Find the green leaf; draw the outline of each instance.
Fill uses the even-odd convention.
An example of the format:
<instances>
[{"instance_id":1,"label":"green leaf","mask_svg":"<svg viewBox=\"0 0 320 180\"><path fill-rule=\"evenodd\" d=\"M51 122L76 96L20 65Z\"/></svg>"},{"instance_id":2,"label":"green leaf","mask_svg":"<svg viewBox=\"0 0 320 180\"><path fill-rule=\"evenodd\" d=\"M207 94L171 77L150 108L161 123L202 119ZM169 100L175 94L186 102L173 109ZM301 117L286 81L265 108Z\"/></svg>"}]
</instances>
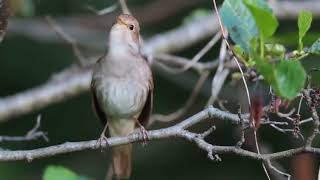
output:
<instances>
[{"instance_id":1,"label":"green leaf","mask_svg":"<svg viewBox=\"0 0 320 180\"><path fill-rule=\"evenodd\" d=\"M296 97L296 96L301 90L304 87L306 78L306 73L299 61L287 60L282 60L276 67L275 74L275 78L277 82L278 86L278 94L283 97L287 99L292 99Z\"/></svg>"},{"instance_id":2,"label":"green leaf","mask_svg":"<svg viewBox=\"0 0 320 180\"><path fill-rule=\"evenodd\" d=\"M275 91L278 91L278 86L275 79L275 73L273 65L267 61L260 58L256 58L255 60L256 64L256 67L259 73L263 75L264 79L272 86Z\"/></svg>"},{"instance_id":3,"label":"green leaf","mask_svg":"<svg viewBox=\"0 0 320 180\"><path fill-rule=\"evenodd\" d=\"M312 46L309 48L309 52L313 54L320 55L320 38L315 42L314 42Z\"/></svg>"},{"instance_id":4,"label":"green leaf","mask_svg":"<svg viewBox=\"0 0 320 180\"><path fill-rule=\"evenodd\" d=\"M78 176L77 174L70 170L61 166L48 166L45 171L44 173L43 180L88 180L90 179L82 176Z\"/></svg>"},{"instance_id":5,"label":"green leaf","mask_svg":"<svg viewBox=\"0 0 320 180\"><path fill-rule=\"evenodd\" d=\"M256 61L256 66L258 71L264 76L265 80L269 83L276 93L279 96L290 100L296 97L296 96L301 90L304 87L306 78L306 74L304 69L300 63L299 61L287 60L282 60L279 64L273 65L270 63L266 61L259 58L257 58Z\"/></svg>"},{"instance_id":6,"label":"green leaf","mask_svg":"<svg viewBox=\"0 0 320 180\"><path fill-rule=\"evenodd\" d=\"M304 36L305 36L311 25L312 21L312 13L310 11L306 11L304 10L300 12L298 19L299 36L299 49L302 50L303 48L303 44L302 40Z\"/></svg>"},{"instance_id":7,"label":"green leaf","mask_svg":"<svg viewBox=\"0 0 320 180\"><path fill-rule=\"evenodd\" d=\"M267 11L271 13L273 12L269 5L268 4L265 0L246 0L247 2L248 3L260 8Z\"/></svg>"},{"instance_id":8,"label":"green leaf","mask_svg":"<svg viewBox=\"0 0 320 180\"><path fill-rule=\"evenodd\" d=\"M244 0L245 3L248 8L252 14L258 27L263 39L266 39L272 36L276 30L278 26L278 22L275 16L269 11L252 3L249 3L253 0Z\"/></svg>"},{"instance_id":9,"label":"green leaf","mask_svg":"<svg viewBox=\"0 0 320 180\"><path fill-rule=\"evenodd\" d=\"M232 40L241 47L244 51L245 52L252 52L251 44L250 43L252 39L258 36L258 30L254 19L247 7L244 4L242 0L225 0L220 10L220 13L222 21L224 25L227 29L229 33Z\"/></svg>"}]
</instances>

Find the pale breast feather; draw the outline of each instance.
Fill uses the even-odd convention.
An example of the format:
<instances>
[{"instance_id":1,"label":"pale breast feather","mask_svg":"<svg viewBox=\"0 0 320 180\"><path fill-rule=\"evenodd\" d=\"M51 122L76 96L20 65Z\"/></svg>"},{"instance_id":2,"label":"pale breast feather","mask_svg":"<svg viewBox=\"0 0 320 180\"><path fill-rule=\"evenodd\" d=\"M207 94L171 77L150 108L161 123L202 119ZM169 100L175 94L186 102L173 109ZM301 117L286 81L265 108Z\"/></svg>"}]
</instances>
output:
<instances>
[{"instance_id":1,"label":"pale breast feather","mask_svg":"<svg viewBox=\"0 0 320 180\"><path fill-rule=\"evenodd\" d=\"M141 86L140 82L134 81L129 82L125 80L121 79L110 79L104 82L105 83L104 87L104 93L101 95L104 102L103 104L107 104L105 105L104 110L108 115L112 117L123 118L137 116L142 109L146 101L147 87Z\"/></svg>"}]
</instances>

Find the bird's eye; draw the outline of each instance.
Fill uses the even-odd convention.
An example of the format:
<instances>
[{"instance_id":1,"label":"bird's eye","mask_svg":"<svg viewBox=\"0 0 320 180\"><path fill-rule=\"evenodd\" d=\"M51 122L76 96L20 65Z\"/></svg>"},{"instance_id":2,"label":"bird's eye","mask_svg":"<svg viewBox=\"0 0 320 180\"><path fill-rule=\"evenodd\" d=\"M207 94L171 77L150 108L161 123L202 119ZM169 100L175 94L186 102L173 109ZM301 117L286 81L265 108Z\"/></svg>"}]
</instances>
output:
<instances>
[{"instance_id":1,"label":"bird's eye","mask_svg":"<svg viewBox=\"0 0 320 180\"><path fill-rule=\"evenodd\" d=\"M129 29L132 31L134 29L134 25L129 25Z\"/></svg>"}]
</instances>

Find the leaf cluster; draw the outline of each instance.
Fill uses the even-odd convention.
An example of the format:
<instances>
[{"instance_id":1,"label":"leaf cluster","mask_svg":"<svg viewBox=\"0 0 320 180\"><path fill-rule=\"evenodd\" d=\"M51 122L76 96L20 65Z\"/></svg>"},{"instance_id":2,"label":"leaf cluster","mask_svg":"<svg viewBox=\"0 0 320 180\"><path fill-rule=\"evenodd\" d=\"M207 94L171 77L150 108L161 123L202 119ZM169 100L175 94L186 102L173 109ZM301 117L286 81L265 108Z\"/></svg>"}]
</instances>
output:
<instances>
[{"instance_id":1,"label":"leaf cluster","mask_svg":"<svg viewBox=\"0 0 320 180\"><path fill-rule=\"evenodd\" d=\"M224 25L227 29L231 38L236 44L233 49L235 53L243 62L247 68L254 68L263 76L265 80L272 88L279 97L290 100L296 97L297 95L305 85L307 76L305 70L299 61L310 54L316 54L320 55L320 39L317 40L310 48L304 47L303 40L304 37L310 28L312 21L312 14L308 11L301 11L298 20L299 38L297 50L288 53L283 44L271 43L273 44L267 43L277 30L279 23L272 10L265 0L225 0L220 10L221 19Z\"/></svg>"}]
</instances>

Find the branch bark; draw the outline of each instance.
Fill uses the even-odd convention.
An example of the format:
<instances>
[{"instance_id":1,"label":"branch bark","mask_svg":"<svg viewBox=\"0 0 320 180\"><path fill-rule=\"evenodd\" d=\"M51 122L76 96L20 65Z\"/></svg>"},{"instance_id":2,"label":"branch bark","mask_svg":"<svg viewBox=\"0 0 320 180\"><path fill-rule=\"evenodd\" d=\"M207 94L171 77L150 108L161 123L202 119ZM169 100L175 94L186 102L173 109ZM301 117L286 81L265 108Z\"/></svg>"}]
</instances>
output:
<instances>
[{"instance_id":1,"label":"branch bark","mask_svg":"<svg viewBox=\"0 0 320 180\"><path fill-rule=\"evenodd\" d=\"M309 152L315 154L320 154L320 149L311 147L302 147L269 154L260 154L242 149L236 146L219 146L210 144L204 140L204 136L208 135L212 130L211 128L207 131L201 134L194 133L187 130L190 127L207 119L222 120L228 121L239 125L240 121L237 115L225 112L210 106L209 107L173 126L167 128L156 130L146 131L150 140L155 140L173 138L182 138L196 144L201 149L208 153L209 159L214 159L214 154L232 154L256 160L264 160L262 161L274 160L288 157L305 152ZM97 146L97 140L84 141L78 142L68 142L61 144L48 147L31 150L15 150L11 151L5 150L0 151L0 161L10 161L25 160L30 161L37 159L68 153L91 149L108 148L115 146L142 141L144 139L138 131L125 137L114 137L108 138L108 146L105 142L100 145L102 146ZM245 123L249 123L248 119L244 119Z\"/></svg>"}]
</instances>

